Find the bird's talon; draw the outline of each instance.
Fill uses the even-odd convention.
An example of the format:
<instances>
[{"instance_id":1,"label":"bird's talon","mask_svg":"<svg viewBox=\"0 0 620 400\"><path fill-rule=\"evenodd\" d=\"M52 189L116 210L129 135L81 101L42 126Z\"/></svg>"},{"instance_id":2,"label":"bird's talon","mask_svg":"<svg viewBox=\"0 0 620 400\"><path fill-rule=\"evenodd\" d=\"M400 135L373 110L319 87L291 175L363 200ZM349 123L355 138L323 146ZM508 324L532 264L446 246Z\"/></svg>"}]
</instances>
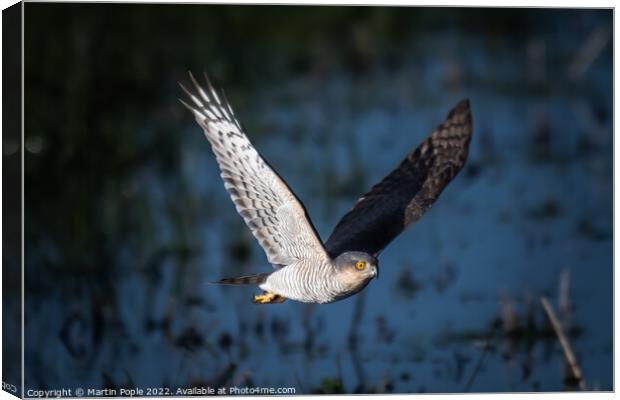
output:
<instances>
[{"instance_id":1,"label":"bird's talon","mask_svg":"<svg viewBox=\"0 0 620 400\"><path fill-rule=\"evenodd\" d=\"M280 303L285 302L286 298L275 293L271 292L264 292L263 294L254 296L253 302L257 304Z\"/></svg>"}]
</instances>

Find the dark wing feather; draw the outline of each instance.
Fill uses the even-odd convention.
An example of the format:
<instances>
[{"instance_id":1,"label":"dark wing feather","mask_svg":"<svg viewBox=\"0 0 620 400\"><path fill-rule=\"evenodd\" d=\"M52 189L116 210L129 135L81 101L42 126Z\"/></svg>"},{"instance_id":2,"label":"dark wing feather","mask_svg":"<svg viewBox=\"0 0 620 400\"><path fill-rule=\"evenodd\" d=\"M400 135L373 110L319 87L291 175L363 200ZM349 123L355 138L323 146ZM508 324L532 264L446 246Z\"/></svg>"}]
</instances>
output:
<instances>
[{"instance_id":1,"label":"dark wing feather","mask_svg":"<svg viewBox=\"0 0 620 400\"><path fill-rule=\"evenodd\" d=\"M325 245L330 256L334 257L346 251L361 251L376 255L410 224L418 220L432 205L446 186L461 170L467 158L469 145L472 133L472 122L469 101L465 99L458 103L450 112L446 120L412 152L401 162L399 166L357 201L353 208L338 223Z\"/></svg>"}]
</instances>

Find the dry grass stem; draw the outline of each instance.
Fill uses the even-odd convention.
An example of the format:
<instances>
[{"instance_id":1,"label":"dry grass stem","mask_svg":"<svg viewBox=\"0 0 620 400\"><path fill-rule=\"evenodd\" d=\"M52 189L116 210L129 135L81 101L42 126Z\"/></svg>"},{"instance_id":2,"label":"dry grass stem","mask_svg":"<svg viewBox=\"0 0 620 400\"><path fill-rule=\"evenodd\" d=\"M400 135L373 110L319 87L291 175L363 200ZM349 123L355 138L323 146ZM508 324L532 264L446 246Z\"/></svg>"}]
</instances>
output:
<instances>
[{"instance_id":1,"label":"dry grass stem","mask_svg":"<svg viewBox=\"0 0 620 400\"><path fill-rule=\"evenodd\" d=\"M541 297L541 302L546 313L560 342L568 364L574 376L578 382L580 390L586 390L586 386L580 369L577 363L576 359L569 342L563 331L562 325L556 316L551 305L546 297Z\"/></svg>"}]
</instances>

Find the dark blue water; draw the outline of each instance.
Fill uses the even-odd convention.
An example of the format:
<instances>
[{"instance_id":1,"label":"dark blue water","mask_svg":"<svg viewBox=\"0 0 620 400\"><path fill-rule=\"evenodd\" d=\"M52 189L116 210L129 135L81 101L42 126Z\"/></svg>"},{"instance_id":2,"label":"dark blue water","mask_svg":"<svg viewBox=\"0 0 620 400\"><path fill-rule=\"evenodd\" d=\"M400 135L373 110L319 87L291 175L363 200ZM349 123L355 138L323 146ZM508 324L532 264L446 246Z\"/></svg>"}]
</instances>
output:
<instances>
[{"instance_id":1,"label":"dark blue water","mask_svg":"<svg viewBox=\"0 0 620 400\"><path fill-rule=\"evenodd\" d=\"M227 93L253 144L287 181L305 205L321 237L325 239L339 219L365 190L385 175L439 123L458 99L470 97L475 128L467 166L447 188L432 209L398 238L380 256L381 275L358 296L330 305L310 306L289 301L277 306L256 306L250 301L257 288L211 286L208 281L239 274L268 271L270 266L229 200L209 146L191 115L173 100L178 94L171 89L169 103L161 113L178 127L168 133L181 142L177 165L166 175L156 168L138 168L118 183L126 202L140 202L146 224L136 225L137 239L116 247L110 271L114 292L92 300L89 294L98 283L74 287L72 297L64 290L50 290L42 300L29 305L27 336L38 350L27 355L34 368L27 370L26 382L35 387L176 387L228 385L294 387L298 392L367 392L555 391L578 388L568 377L564 354L541 306L540 297L547 296L559 315L590 390L612 390L612 87L611 28L603 18L564 32L551 23L548 30L534 35L516 32L503 36L433 31L403 42L404 62L394 68L371 64L361 78L336 68L312 70ZM140 138L155 129L146 117L139 126ZM101 211L111 222L120 211L105 204ZM136 258L140 247L161 249ZM44 259L56 255L52 239ZM160 76L160 81L182 79L177 76Z\"/></svg>"}]
</instances>

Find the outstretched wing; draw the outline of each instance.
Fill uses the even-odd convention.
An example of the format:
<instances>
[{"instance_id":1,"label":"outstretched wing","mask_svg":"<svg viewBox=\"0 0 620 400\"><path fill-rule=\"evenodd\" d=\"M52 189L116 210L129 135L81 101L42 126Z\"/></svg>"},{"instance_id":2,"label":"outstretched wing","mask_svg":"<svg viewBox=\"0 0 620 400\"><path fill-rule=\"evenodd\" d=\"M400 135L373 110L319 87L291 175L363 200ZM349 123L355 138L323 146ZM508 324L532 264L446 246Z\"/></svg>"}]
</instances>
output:
<instances>
[{"instance_id":1,"label":"outstretched wing","mask_svg":"<svg viewBox=\"0 0 620 400\"><path fill-rule=\"evenodd\" d=\"M320 262L329 259L303 206L281 177L270 167L251 144L224 95L215 91L207 77L208 91L203 89L190 73L195 89L194 94L180 84L194 105L179 100L193 112L197 122L202 127L215 155L221 171L221 176L238 212L242 217L264 250L270 263L277 267L287 265L301 259L311 259Z\"/></svg>"},{"instance_id":2,"label":"outstretched wing","mask_svg":"<svg viewBox=\"0 0 620 400\"><path fill-rule=\"evenodd\" d=\"M325 244L328 253L333 257L346 251L362 251L376 255L410 224L418 220L432 205L446 186L461 170L466 160L472 132L472 121L469 102L466 98L458 103L450 112L446 120L412 152L401 162L399 166L357 201L353 208L340 221Z\"/></svg>"}]
</instances>

